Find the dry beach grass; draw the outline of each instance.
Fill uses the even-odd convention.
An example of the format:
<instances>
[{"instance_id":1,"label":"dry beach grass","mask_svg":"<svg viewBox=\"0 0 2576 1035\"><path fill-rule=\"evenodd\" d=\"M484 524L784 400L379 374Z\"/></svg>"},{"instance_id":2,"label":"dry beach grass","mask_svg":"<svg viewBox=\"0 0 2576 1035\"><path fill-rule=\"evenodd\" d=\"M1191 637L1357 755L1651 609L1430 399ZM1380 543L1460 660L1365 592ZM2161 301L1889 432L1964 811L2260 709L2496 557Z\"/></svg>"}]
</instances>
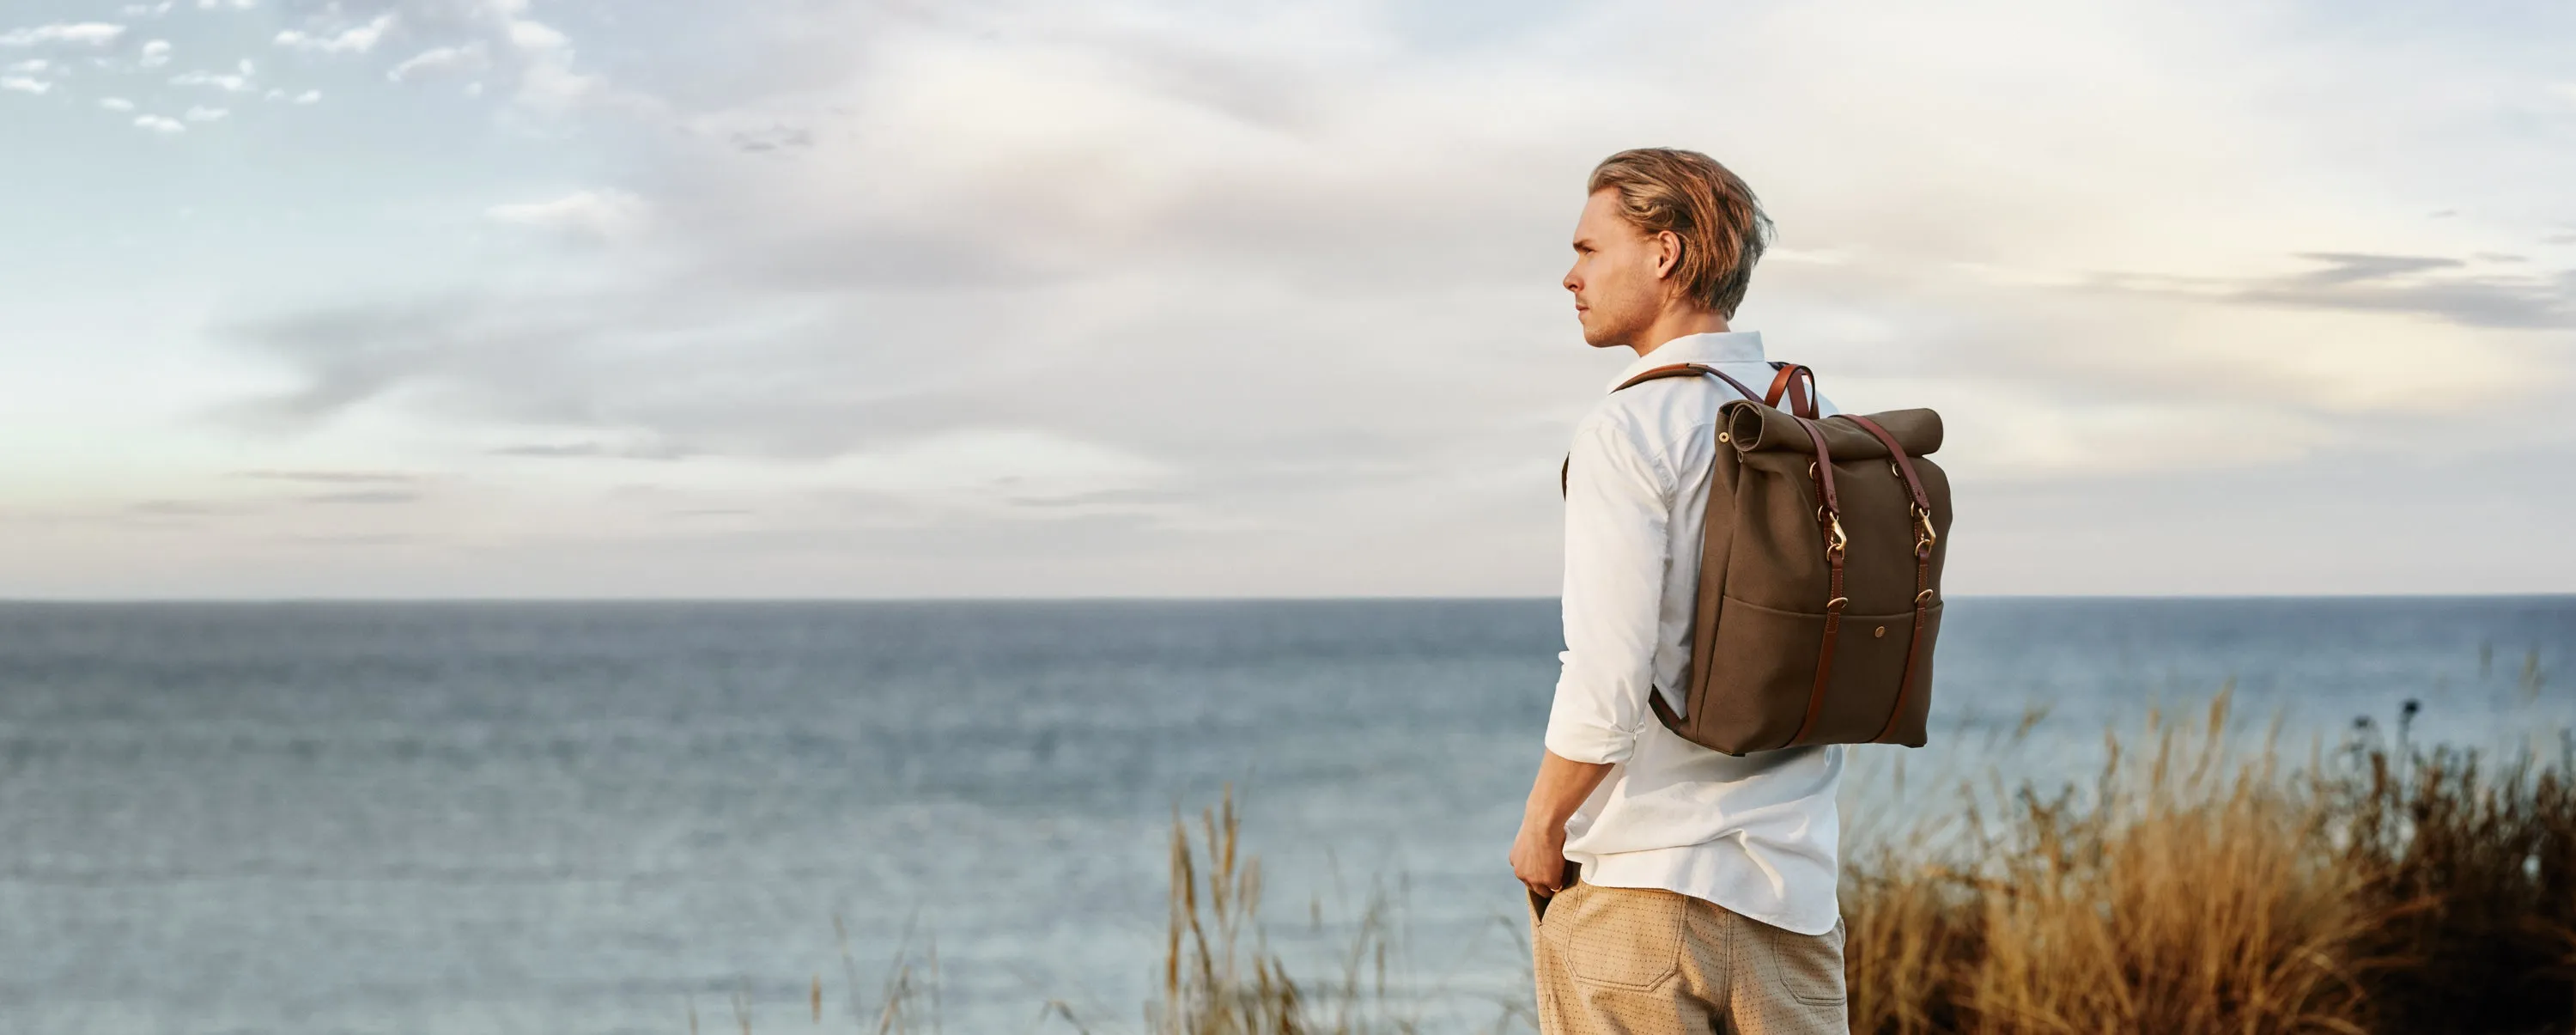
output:
<instances>
[{"instance_id":1,"label":"dry beach grass","mask_svg":"<svg viewBox=\"0 0 2576 1035\"><path fill-rule=\"evenodd\" d=\"M2234 737L2225 691L2187 722L2153 718L2133 737L2106 734L2106 762L2088 783L1966 786L1915 812L1917 823L1852 845L1843 892L1854 1031L1881 1035L2265 1035L2300 1032L2515 1035L2576 1029L2576 753L2493 759L2474 751L2420 747L2368 728L2338 749L2291 762L2274 737ZM1231 799L1172 830L1170 915L1158 1001L1144 1008L1143 1029L1164 1035L1402 1032L1420 1027L1390 990L1391 913L1378 898L1363 912L1339 973L1322 979L1292 975L1261 933L1259 863L1243 849ZM899 961L875 1010L849 1004L862 1032L933 1031L921 965ZM1526 986L1496 990L1496 1030L1527 1029ZM1051 1004L1047 1018L1062 1030L1133 1030Z\"/></svg>"},{"instance_id":2,"label":"dry beach grass","mask_svg":"<svg viewBox=\"0 0 2576 1035\"><path fill-rule=\"evenodd\" d=\"M2570 797L2568 753L2489 766L2475 753L2366 738L2292 768L2269 737L2251 750L2232 747L2223 692L2197 723L2151 722L2134 744L2111 739L2105 766L2091 788L2019 788L2000 805L1959 809L1954 829L1924 828L1872 848L1846 871L1854 1031L1877 1033L2567 1032L2576 1017L2570 948L2576 948L2576 797Z\"/></svg>"}]
</instances>

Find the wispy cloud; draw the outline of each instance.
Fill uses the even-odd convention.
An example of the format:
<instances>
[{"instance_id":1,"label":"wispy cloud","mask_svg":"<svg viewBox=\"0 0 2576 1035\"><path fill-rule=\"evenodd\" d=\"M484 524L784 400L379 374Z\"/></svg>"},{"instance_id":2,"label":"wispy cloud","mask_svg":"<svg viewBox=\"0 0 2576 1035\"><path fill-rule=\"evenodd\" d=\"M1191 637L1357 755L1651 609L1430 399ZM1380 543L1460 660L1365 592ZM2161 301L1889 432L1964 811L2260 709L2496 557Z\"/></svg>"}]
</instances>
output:
<instances>
[{"instance_id":1,"label":"wispy cloud","mask_svg":"<svg viewBox=\"0 0 2576 1035\"><path fill-rule=\"evenodd\" d=\"M488 51L481 42L460 45L437 47L423 51L398 63L387 71L387 79L400 83L421 76L478 71L489 67Z\"/></svg>"},{"instance_id":2,"label":"wispy cloud","mask_svg":"<svg viewBox=\"0 0 2576 1035\"><path fill-rule=\"evenodd\" d=\"M2576 269L2545 274L2514 272L2470 272L2464 260L2438 257L2335 252L2300 254L2320 268L2302 272L2229 278L2106 275L2097 282L2114 289L2210 298L2230 303L2423 316L2468 327L2525 330L2576 330Z\"/></svg>"},{"instance_id":3,"label":"wispy cloud","mask_svg":"<svg viewBox=\"0 0 2576 1035\"><path fill-rule=\"evenodd\" d=\"M131 513L160 517L190 517L215 516L241 512L238 506L195 500L173 499L155 499L136 503L127 508Z\"/></svg>"},{"instance_id":4,"label":"wispy cloud","mask_svg":"<svg viewBox=\"0 0 2576 1035\"><path fill-rule=\"evenodd\" d=\"M222 73L206 71L193 71L171 78L172 85L209 87L229 93L240 93L254 89L250 72Z\"/></svg>"},{"instance_id":5,"label":"wispy cloud","mask_svg":"<svg viewBox=\"0 0 2576 1035\"><path fill-rule=\"evenodd\" d=\"M98 22L80 23L59 23L15 29L0 33L0 46L27 47L49 44L100 46L112 43L127 31L123 25Z\"/></svg>"},{"instance_id":6,"label":"wispy cloud","mask_svg":"<svg viewBox=\"0 0 2576 1035\"><path fill-rule=\"evenodd\" d=\"M485 211L494 222L537 229L579 239L608 243L630 240L642 232L649 218L648 208L639 196L621 191L595 191L581 190L548 201L494 205Z\"/></svg>"},{"instance_id":7,"label":"wispy cloud","mask_svg":"<svg viewBox=\"0 0 2576 1035\"><path fill-rule=\"evenodd\" d=\"M315 33L291 29L282 31L274 37L274 44L285 49L322 54L362 54L372 51L397 25L395 14L385 13L365 23L329 32Z\"/></svg>"},{"instance_id":8,"label":"wispy cloud","mask_svg":"<svg viewBox=\"0 0 2576 1035\"><path fill-rule=\"evenodd\" d=\"M568 442L529 443L506 446L490 450L493 455L520 457L562 459L612 458L658 460L672 460L687 457L688 451L674 444L649 442L615 443L587 440Z\"/></svg>"},{"instance_id":9,"label":"wispy cloud","mask_svg":"<svg viewBox=\"0 0 2576 1035\"><path fill-rule=\"evenodd\" d=\"M234 472L237 477L250 479L335 484L363 484L408 483L416 480L418 476L407 472L344 470L300 470L258 469Z\"/></svg>"},{"instance_id":10,"label":"wispy cloud","mask_svg":"<svg viewBox=\"0 0 2576 1035\"><path fill-rule=\"evenodd\" d=\"M389 490L354 490L310 495L303 498L305 502L338 505L389 505L411 503L421 499L421 495L416 492Z\"/></svg>"}]
</instances>

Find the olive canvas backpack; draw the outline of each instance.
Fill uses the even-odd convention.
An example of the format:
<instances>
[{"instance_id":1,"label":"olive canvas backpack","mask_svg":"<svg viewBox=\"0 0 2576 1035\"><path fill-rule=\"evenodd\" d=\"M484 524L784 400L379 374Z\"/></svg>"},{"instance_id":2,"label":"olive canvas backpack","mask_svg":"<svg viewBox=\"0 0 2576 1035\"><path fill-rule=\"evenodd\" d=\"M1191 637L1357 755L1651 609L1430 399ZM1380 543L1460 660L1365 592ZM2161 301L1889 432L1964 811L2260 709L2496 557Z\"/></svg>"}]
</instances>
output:
<instances>
[{"instance_id":1,"label":"olive canvas backpack","mask_svg":"<svg viewBox=\"0 0 2576 1035\"><path fill-rule=\"evenodd\" d=\"M1612 390L1671 377L1712 378L1744 396L1720 408L1704 529L1688 684L1677 689L1686 706L1676 714L1660 692L1649 692L1652 709L1667 727L1687 740L1731 755L1821 744L1890 743L1920 747L1926 742L1934 647L1943 608L1939 587L1952 511L1947 475L1927 457L1941 444L1942 424L1935 410L1913 409L1818 419L1810 369L1782 363L1768 392L1760 394L1710 365L1676 364L1643 371Z\"/></svg>"}]
</instances>

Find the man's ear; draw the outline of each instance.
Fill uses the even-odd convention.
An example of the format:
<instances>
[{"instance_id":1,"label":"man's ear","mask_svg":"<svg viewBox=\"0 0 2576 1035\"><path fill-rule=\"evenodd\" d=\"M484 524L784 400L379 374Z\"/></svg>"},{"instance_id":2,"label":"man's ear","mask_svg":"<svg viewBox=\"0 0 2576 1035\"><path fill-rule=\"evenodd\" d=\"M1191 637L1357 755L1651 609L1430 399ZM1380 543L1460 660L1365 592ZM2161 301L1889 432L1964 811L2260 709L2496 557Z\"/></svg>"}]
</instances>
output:
<instances>
[{"instance_id":1,"label":"man's ear","mask_svg":"<svg viewBox=\"0 0 2576 1035\"><path fill-rule=\"evenodd\" d=\"M1677 270L1679 261L1682 256L1683 243L1676 233L1669 231L1659 231L1656 240L1658 251L1656 267L1658 279L1668 278Z\"/></svg>"}]
</instances>

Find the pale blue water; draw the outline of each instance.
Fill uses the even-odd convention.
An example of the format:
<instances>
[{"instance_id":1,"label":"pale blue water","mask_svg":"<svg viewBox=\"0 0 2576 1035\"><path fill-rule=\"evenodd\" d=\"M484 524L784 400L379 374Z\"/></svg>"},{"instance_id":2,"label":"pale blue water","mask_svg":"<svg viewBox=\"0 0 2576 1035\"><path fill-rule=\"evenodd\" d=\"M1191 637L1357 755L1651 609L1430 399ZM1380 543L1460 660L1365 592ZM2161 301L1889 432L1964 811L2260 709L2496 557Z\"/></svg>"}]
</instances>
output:
<instances>
[{"instance_id":1,"label":"pale blue water","mask_svg":"<svg viewBox=\"0 0 2576 1035\"><path fill-rule=\"evenodd\" d=\"M1489 1023L1516 986L1518 892L1501 863L1535 759L1559 642L1551 600L1200 603L0 605L0 1032L684 1032L693 1002L705 1031L734 1030L730 998L747 992L757 1031L809 1030L808 982L823 975L830 1030L854 1031L832 917L846 919L867 1010L909 923L916 953L935 940L945 1031L1072 1030L1040 1006L1061 999L1094 1030L1136 1030L1161 949L1167 826L1175 808L1211 804L1228 780L1241 788L1249 846L1267 861L1274 926L1292 956L1344 937L1303 935L1314 898L1328 921L1349 916L1373 879L1402 887L1409 977L1436 1028ZM2242 707L2322 737L2421 697L2420 735L2506 744L2576 714L2576 597L2511 599L1955 600L1940 658L1935 745L1907 757L1926 769L1965 762L2034 702L2054 706L2033 742L2080 751L2157 700L2193 705L2233 677Z\"/></svg>"}]
</instances>

